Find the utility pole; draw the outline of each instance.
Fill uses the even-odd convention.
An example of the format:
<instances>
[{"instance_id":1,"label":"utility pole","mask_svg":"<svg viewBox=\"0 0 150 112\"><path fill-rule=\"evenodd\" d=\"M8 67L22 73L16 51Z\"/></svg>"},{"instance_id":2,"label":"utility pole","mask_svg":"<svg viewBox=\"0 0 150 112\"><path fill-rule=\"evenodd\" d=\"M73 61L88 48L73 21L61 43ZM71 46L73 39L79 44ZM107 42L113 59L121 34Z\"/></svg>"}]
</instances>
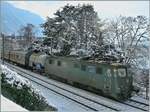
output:
<instances>
[{"instance_id":1,"label":"utility pole","mask_svg":"<svg viewBox=\"0 0 150 112\"><path fill-rule=\"evenodd\" d=\"M4 34L1 34L2 38L2 64L4 64Z\"/></svg>"}]
</instances>

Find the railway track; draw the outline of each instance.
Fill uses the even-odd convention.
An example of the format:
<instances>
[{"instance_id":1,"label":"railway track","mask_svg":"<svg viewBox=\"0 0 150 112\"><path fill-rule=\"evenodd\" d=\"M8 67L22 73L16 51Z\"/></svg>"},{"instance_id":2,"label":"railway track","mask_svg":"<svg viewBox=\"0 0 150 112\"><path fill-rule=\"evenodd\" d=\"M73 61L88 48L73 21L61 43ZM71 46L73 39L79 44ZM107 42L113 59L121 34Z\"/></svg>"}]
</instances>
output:
<instances>
[{"instance_id":1,"label":"railway track","mask_svg":"<svg viewBox=\"0 0 150 112\"><path fill-rule=\"evenodd\" d=\"M133 102L134 102L145 105L145 106L149 106L149 104L145 103L132 99L129 100Z\"/></svg>"},{"instance_id":2,"label":"railway track","mask_svg":"<svg viewBox=\"0 0 150 112\"><path fill-rule=\"evenodd\" d=\"M9 66L14 69L17 69L15 70L22 72L20 73L19 74L24 77L25 77L30 80L42 86L43 86L48 89L58 94L75 102L93 111L99 111L100 106L101 107L104 107L112 111L121 111L121 109L116 108L112 106L106 105L97 101L94 100L78 94L69 90L65 89L54 84L46 81L42 79L35 76L31 75L30 74L15 67L9 64L10 65L6 64ZM148 111L149 105L142 102L131 99L127 100L129 101L123 102L119 102L122 104L135 108L138 110L141 110L141 112L146 111ZM48 84L49 85L56 87L54 88L56 89L49 88L51 87L45 86L45 85L38 82L33 79L35 79L41 81ZM22 73L28 75L26 76L22 75ZM68 94L67 96L68 92L71 96L72 96L71 98ZM59 90L60 88L60 91L64 91L63 92L59 92ZM31 77L29 78L28 76L29 76ZM66 93L67 91L67 95Z\"/></svg>"},{"instance_id":3,"label":"railway track","mask_svg":"<svg viewBox=\"0 0 150 112\"><path fill-rule=\"evenodd\" d=\"M99 111L99 108L100 110L103 106L104 107L112 111L120 111L119 109L106 105L91 99L85 97L75 93L63 88L56 85L48 82L37 77L31 75L26 72L22 71L23 70L17 69L17 68L7 64L10 67L17 70L17 71L21 71L18 74L38 84L56 93L57 94L58 94L75 102L93 111ZM46 85L40 83L41 80L43 82L48 84L49 85L55 86L55 89L49 88L51 87L45 86ZM34 79L39 80L39 81L35 81ZM26 74L27 76L26 76L22 74ZM29 76L30 76L30 78L28 77ZM67 92L69 93L66 93Z\"/></svg>"},{"instance_id":4,"label":"railway track","mask_svg":"<svg viewBox=\"0 0 150 112\"><path fill-rule=\"evenodd\" d=\"M136 108L143 111L148 111L149 109L149 105L142 102L131 99L127 100L129 101L123 102L122 101L123 104L128 105L132 107Z\"/></svg>"}]
</instances>

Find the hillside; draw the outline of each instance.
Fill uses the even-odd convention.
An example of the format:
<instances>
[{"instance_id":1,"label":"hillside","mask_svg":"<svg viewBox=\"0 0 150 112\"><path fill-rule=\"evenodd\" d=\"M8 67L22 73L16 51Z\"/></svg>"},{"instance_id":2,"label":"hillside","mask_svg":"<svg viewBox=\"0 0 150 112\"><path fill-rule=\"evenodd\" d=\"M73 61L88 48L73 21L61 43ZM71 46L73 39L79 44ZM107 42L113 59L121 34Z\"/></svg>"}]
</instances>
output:
<instances>
[{"instance_id":1,"label":"hillside","mask_svg":"<svg viewBox=\"0 0 150 112\"><path fill-rule=\"evenodd\" d=\"M1 22L0 20L1 28L1 32L8 34L17 33L17 32L21 26L23 26L27 24L27 23L31 23L36 26L36 31L39 33L36 35L41 35L41 31L40 24L44 22L44 20L38 15L28 11L21 9L15 7L9 3L5 2L2 2L1 5Z\"/></svg>"}]
</instances>

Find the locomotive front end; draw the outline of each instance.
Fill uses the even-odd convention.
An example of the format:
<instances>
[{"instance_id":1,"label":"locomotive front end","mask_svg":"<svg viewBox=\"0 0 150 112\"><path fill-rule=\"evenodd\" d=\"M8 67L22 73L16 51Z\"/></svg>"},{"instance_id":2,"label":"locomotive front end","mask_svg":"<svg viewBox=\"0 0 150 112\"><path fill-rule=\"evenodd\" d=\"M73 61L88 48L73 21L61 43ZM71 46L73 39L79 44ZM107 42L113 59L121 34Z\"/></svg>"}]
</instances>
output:
<instances>
[{"instance_id":1,"label":"locomotive front end","mask_svg":"<svg viewBox=\"0 0 150 112\"><path fill-rule=\"evenodd\" d=\"M114 69L114 73L116 74L116 86L115 84L116 89L116 93L119 100L125 100L131 97L132 89L133 88L132 85L132 78L131 74L128 73L127 68L128 67L119 67L116 69Z\"/></svg>"}]
</instances>

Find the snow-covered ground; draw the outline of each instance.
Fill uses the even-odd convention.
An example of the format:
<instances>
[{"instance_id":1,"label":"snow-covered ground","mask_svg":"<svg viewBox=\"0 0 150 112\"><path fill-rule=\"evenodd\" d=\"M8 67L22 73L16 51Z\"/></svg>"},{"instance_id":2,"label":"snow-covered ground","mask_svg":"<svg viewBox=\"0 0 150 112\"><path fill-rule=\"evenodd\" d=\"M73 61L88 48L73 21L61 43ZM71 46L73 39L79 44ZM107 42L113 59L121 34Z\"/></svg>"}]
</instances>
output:
<instances>
[{"instance_id":1,"label":"snow-covered ground","mask_svg":"<svg viewBox=\"0 0 150 112\"><path fill-rule=\"evenodd\" d=\"M40 85L39 85L36 83L32 82L32 83L34 86L35 87L41 91L43 95L47 100L49 104L57 108L58 110L58 112L74 112L72 111L79 112L84 112L88 111L88 109L84 107L81 106L81 105L74 102L53 92Z\"/></svg>"},{"instance_id":2,"label":"snow-covered ground","mask_svg":"<svg viewBox=\"0 0 150 112\"><path fill-rule=\"evenodd\" d=\"M149 104L149 100L142 97L143 96L134 95L131 99L142 102L142 103Z\"/></svg>"},{"instance_id":3,"label":"snow-covered ground","mask_svg":"<svg viewBox=\"0 0 150 112\"><path fill-rule=\"evenodd\" d=\"M13 111L18 112L16 111L20 112L23 111L24 112L29 111L25 109L19 105L18 105L10 100L1 95L1 111L0 109L1 112L8 111Z\"/></svg>"}]
</instances>

